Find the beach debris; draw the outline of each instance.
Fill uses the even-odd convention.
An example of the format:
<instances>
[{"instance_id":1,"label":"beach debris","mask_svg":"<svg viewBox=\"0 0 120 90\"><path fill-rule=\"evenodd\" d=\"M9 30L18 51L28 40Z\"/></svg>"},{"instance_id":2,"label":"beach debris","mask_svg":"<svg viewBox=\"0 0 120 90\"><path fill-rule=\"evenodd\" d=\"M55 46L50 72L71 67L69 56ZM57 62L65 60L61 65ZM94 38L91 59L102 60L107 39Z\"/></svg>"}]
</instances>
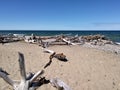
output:
<instances>
[{"instance_id":1,"label":"beach debris","mask_svg":"<svg viewBox=\"0 0 120 90\"><path fill-rule=\"evenodd\" d=\"M38 38L35 38L37 37L33 34L30 35L32 36L24 36L24 41L30 43L36 43Z\"/></svg>"},{"instance_id":2,"label":"beach debris","mask_svg":"<svg viewBox=\"0 0 120 90\"><path fill-rule=\"evenodd\" d=\"M52 36L37 36L34 34L29 35L21 34L10 34L6 35L0 35L0 43L4 44L5 43L19 41L23 40L28 43L39 44L37 45L44 47L42 48L46 48L50 46L57 45L83 45L87 43L91 43L89 44L94 45L102 46L107 44L118 45L119 45L119 43L114 42L109 39L105 36L100 34L92 35L87 35L81 36L83 35L79 36L78 34L74 36L73 36L70 34L66 35L68 34L63 34Z\"/></svg>"},{"instance_id":3,"label":"beach debris","mask_svg":"<svg viewBox=\"0 0 120 90\"><path fill-rule=\"evenodd\" d=\"M24 55L21 53L19 53L19 63L20 69L21 81L17 81L20 82L19 84L14 82L15 81L9 78L11 77L8 77L6 73L1 69L0 70L0 77L1 77L10 85L15 89L13 90L34 90L39 86L34 85L34 83L40 83L40 81L37 82L35 81L39 79L37 78L45 72L43 70L39 71L35 74L31 75L33 74L29 74L27 77L26 74L24 60Z\"/></svg>"},{"instance_id":4,"label":"beach debris","mask_svg":"<svg viewBox=\"0 0 120 90\"><path fill-rule=\"evenodd\" d=\"M45 77L41 77L37 79L37 81L36 79L32 85L35 86L41 86L41 85L50 83L50 80L47 80Z\"/></svg>"},{"instance_id":5,"label":"beach debris","mask_svg":"<svg viewBox=\"0 0 120 90\"><path fill-rule=\"evenodd\" d=\"M26 35L24 34L11 34L15 37L24 39L22 38Z\"/></svg>"},{"instance_id":6,"label":"beach debris","mask_svg":"<svg viewBox=\"0 0 120 90\"><path fill-rule=\"evenodd\" d=\"M10 85L14 87L14 83L13 80L12 80L8 77L6 73L0 71L0 77L4 79L4 81L5 81Z\"/></svg>"},{"instance_id":7,"label":"beach debris","mask_svg":"<svg viewBox=\"0 0 120 90\"><path fill-rule=\"evenodd\" d=\"M53 39L42 40L41 38L40 42L39 46L40 45L44 48L46 48L50 46L50 45L56 41L57 40L53 38Z\"/></svg>"},{"instance_id":8,"label":"beach debris","mask_svg":"<svg viewBox=\"0 0 120 90\"><path fill-rule=\"evenodd\" d=\"M65 61L69 61L66 59L66 55L65 55L62 53L57 53L59 54L55 54L53 57L57 58L58 60Z\"/></svg>"},{"instance_id":9,"label":"beach debris","mask_svg":"<svg viewBox=\"0 0 120 90\"><path fill-rule=\"evenodd\" d=\"M0 43L5 44L6 43L17 42L23 40L20 38L16 37L12 34L7 34L9 35L0 35Z\"/></svg>"},{"instance_id":10,"label":"beach debris","mask_svg":"<svg viewBox=\"0 0 120 90\"><path fill-rule=\"evenodd\" d=\"M50 84L54 87L55 87L59 90L72 90L68 85L61 80L57 78L54 78L50 79Z\"/></svg>"},{"instance_id":11,"label":"beach debris","mask_svg":"<svg viewBox=\"0 0 120 90\"><path fill-rule=\"evenodd\" d=\"M49 66L50 66L50 65L52 62L52 60L54 56L56 53L55 52L51 54L49 58L49 62L43 67L45 68Z\"/></svg>"},{"instance_id":12,"label":"beach debris","mask_svg":"<svg viewBox=\"0 0 120 90\"><path fill-rule=\"evenodd\" d=\"M51 58L48 63L43 67L46 68L51 65L52 61Z\"/></svg>"},{"instance_id":13,"label":"beach debris","mask_svg":"<svg viewBox=\"0 0 120 90\"><path fill-rule=\"evenodd\" d=\"M103 35L98 34L96 35L92 35L82 36L81 39L85 41L83 42L88 42L93 45L99 45L99 46L107 44L114 44L114 42L110 40Z\"/></svg>"},{"instance_id":14,"label":"beach debris","mask_svg":"<svg viewBox=\"0 0 120 90\"><path fill-rule=\"evenodd\" d=\"M49 60L49 62L43 67L45 68L51 65L52 61L53 58L57 58L58 60L66 62L67 61L69 61L65 58L67 57L62 53L55 54L57 53L55 52L54 52L50 55Z\"/></svg>"},{"instance_id":15,"label":"beach debris","mask_svg":"<svg viewBox=\"0 0 120 90\"><path fill-rule=\"evenodd\" d=\"M9 73L4 70L1 68L0 67L0 72L5 73L3 74L9 75Z\"/></svg>"},{"instance_id":16,"label":"beach debris","mask_svg":"<svg viewBox=\"0 0 120 90\"><path fill-rule=\"evenodd\" d=\"M67 43L67 45L71 45L69 44L74 45L78 45L74 43L72 43L72 42L65 39L62 39L63 41Z\"/></svg>"},{"instance_id":17,"label":"beach debris","mask_svg":"<svg viewBox=\"0 0 120 90\"><path fill-rule=\"evenodd\" d=\"M19 62L19 66L20 70L21 80L13 80L9 77L7 76L9 75L6 71L1 68L0 69L0 77L4 79L4 81L5 81L10 85L12 86L14 90L35 90L40 86L44 84L52 83L50 84L55 87L59 90L71 90L69 87L69 86L59 79L55 78L49 80L48 78L48 81L45 77L41 77L41 76L44 72L44 70L41 70L36 73L31 73L30 71L27 75L26 73L24 61L24 56L23 54L19 52L18 55L19 53L19 60L18 60ZM50 58L50 62L46 64L48 65L45 66L45 68L51 64L53 57L57 56L56 57L56 58L60 58L62 57L60 56L64 54L57 54L54 52L54 54L53 52L51 56L50 54L49 60ZM66 57L67 56L63 56L62 59Z\"/></svg>"},{"instance_id":18,"label":"beach debris","mask_svg":"<svg viewBox=\"0 0 120 90\"><path fill-rule=\"evenodd\" d=\"M97 35L92 35L82 36L82 39L87 40L85 41L90 42L92 40L99 40L97 39L104 40L108 40L104 35L96 34Z\"/></svg>"},{"instance_id":19,"label":"beach debris","mask_svg":"<svg viewBox=\"0 0 120 90\"><path fill-rule=\"evenodd\" d=\"M32 78L35 74L35 73L30 72L26 74L26 79L28 80Z\"/></svg>"},{"instance_id":20,"label":"beach debris","mask_svg":"<svg viewBox=\"0 0 120 90\"><path fill-rule=\"evenodd\" d=\"M98 34L94 35L89 35L81 36L83 35L79 36L78 34L74 36L62 34L61 35L51 36L40 36L42 37L33 35L29 36L25 36L25 42L32 43L38 43L38 45L44 47L42 48L46 48L50 46L57 45L83 45L87 43L90 43L92 45L96 45L101 46L107 44L113 44L111 45L115 44L116 44L116 43L112 41L103 35ZM29 37L29 39L26 38L27 37Z\"/></svg>"},{"instance_id":21,"label":"beach debris","mask_svg":"<svg viewBox=\"0 0 120 90\"><path fill-rule=\"evenodd\" d=\"M44 49L45 48L49 47L49 42L42 42L41 45Z\"/></svg>"},{"instance_id":22,"label":"beach debris","mask_svg":"<svg viewBox=\"0 0 120 90\"><path fill-rule=\"evenodd\" d=\"M43 52L49 53L53 54L55 51L47 49L48 48L42 48L43 50Z\"/></svg>"},{"instance_id":23,"label":"beach debris","mask_svg":"<svg viewBox=\"0 0 120 90\"><path fill-rule=\"evenodd\" d=\"M50 53L51 53L50 58L52 57L53 58L54 57L62 61L67 61L66 55L65 55L62 53L57 53L56 55L56 52L52 50L46 49L48 48L43 48L43 52Z\"/></svg>"},{"instance_id":24,"label":"beach debris","mask_svg":"<svg viewBox=\"0 0 120 90\"><path fill-rule=\"evenodd\" d=\"M116 45L120 45L120 42L115 42Z\"/></svg>"},{"instance_id":25,"label":"beach debris","mask_svg":"<svg viewBox=\"0 0 120 90\"><path fill-rule=\"evenodd\" d=\"M33 36L25 36L24 41L30 43L35 43L35 40L31 37Z\"/></svg>"}]
</instances>

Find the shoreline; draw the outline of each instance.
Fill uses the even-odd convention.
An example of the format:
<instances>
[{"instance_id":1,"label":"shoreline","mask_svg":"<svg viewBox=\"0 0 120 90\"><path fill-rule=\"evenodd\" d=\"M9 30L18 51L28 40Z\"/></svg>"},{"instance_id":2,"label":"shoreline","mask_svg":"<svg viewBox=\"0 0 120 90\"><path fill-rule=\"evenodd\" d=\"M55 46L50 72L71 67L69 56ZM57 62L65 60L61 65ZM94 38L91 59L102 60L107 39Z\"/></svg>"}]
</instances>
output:
<instances>
[{"instance_id":1,"label":"shoreline","mask_svg":"<svg viewBox=\"0 0 120 90\"><path fill-rule=\"evenodd\" d=\"M111 52L116 54L120 54L120 43L118 42L114 42L108 39L107 38L106 36L98 34L94 35L80 36L76 35L78 36L71 36L64 34L66 35L62 34L64 35L47 36L37 36L33 34L32 34L29 36L25 36L22 34L12 34L15 36L12 36L13 39L14 40L7 43L15 42L24 41L22 42L37 44L40 46L44 46L45 44L45 48L47 44L47 47L56 45L76 45L89 48L93 48L105 51ZM10 39L12 38L10 37L9 37Z\"/></svg>"},{"instance_id":2,"label":"shoreline","mask_svg":"<svg viewBox=\"0 0 120 90\"><path fill-rule=\"evenodd\" d=\"M10 34L18 34L31 35L32 33L38 36L49 36L62 35L60 34L66 35L64 34L68 35L66 34L74 36L78 34L78 36L88 35L92 35L99 34L107 36L108 38L116 42L120 42L120 36L119 35L120 31L119 30L117 31L111 30L113 31L109 30L111 31L90 31L92 30L84 31L79 31L81 30L75 31L71 30L65 31L60 31L62 30L56 31L51 31L53 30L46 31L42 30L42 31L37 30L37 31L32 30L34 31L26 30L28 31L24 30L23 31L21 30L17 30L19 31L14 30L16 31L12 30L7 30L9 31L0 31L0 35L3 34L7 34L5 35Z\"/></svg>"}]
</instances>

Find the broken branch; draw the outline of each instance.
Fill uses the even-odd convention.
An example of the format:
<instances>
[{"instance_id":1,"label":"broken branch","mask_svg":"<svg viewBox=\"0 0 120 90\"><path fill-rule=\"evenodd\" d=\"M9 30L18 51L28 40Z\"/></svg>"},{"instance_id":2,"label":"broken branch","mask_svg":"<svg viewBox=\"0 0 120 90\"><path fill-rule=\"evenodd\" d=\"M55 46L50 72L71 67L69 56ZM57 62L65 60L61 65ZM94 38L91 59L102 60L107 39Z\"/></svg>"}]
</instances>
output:
<instances>
[{"instance_id":1,"label":"broken branch","mask_svg":"<svg viewBox=\"0 0 120 90\"><path fill-rule=\"evenodd\" d=\"M25 82L26 80L26 74L24 61L24 55L23 54L19 52L18 55L19 53L19 64L20 68L21 80Z\"/></svg>"},{"instance_id":2,"label":"broken branch","mask_svg":"<svg viewBox=\"0 0 120 90\"><path fill-rule=\"evenodd\" d=\"M38 79L36 78L45 72L42 70L40 71L38 71L30 80L30 85L34 80Z\"/></svg>"},{"instance_id":3,"label":"broken branch","mask_svg":"<svg viewBox=\"0 0 120 90\"><path fill-rule=\"evenodd\" d=\"M14 86L14 82L4 73L0 71L0 77L4 79L6 82L12 86Z\"/></svg>"}]
</instances>

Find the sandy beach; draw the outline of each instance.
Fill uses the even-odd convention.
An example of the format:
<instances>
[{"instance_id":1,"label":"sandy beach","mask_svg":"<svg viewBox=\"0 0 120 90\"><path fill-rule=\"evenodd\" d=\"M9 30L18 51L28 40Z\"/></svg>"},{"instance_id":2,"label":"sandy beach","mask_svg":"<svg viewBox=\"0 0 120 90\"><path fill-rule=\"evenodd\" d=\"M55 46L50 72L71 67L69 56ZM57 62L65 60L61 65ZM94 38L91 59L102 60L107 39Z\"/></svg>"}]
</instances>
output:
<instances>
[{"instance_id":1,"label":"sandy beach","mask_svg":"<svg viewBox=\"0 0 120 90\"><path fill-rule=\"evenodd\" d=\"M68 85L70 86L72 90L120 90L120 54L116 54L112 52L103 51L103 50L80 46L71 46L64 45L60 46L52 46L48 48L58 53L63 53L67 56L68 62L63 62L58 60L54 58L53 61L50 66L43 70L46 72L41 76L45 76L46 78L47 79L54 78L56 77L63 81ZM0 67L4 68L10 75L8 76L15 80L20 80L20 76L18 58L18 52L20 52L24 54L25 60L26 72L36 72L40 70L42 70L45 65L49 60L50 53L43 53L43 52L42 48L37 45L23 42L16 42L14 43L6 43L5 45L1 45L0 43ZM12 87L7 84L1 77L0 79L0 90L12 90ZM41 86L36 90L57 90L49 84L45 84Z\"/></svg>"}]
</instances>

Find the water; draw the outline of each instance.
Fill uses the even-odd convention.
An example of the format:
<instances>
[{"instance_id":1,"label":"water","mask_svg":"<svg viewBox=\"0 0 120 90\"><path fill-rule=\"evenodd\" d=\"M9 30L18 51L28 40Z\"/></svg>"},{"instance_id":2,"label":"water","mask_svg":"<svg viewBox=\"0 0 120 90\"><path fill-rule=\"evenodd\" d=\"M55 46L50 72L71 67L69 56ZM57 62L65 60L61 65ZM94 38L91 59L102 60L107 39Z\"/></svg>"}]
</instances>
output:
<instances>
[{"instance_id":1,"label":"water","mask_svg":"<svg viewBox=\"0 0 120 90\"><path fill-rule=\"evenodd\" d=\"M0 34L10 34L8 33L15 34L20 34L31 35L32 33L36 35L43 36L49 36L56 35L65 34L69 34L73 36L77 34L80 36L81 35L92 35L99 34L104 35L110 39L116 42L120 42L120 31L61 31L63 30L55 31L50 30L52 31L27 31L29 30L25 31L19 30L20 31L16 30L18 31L13 30L15 31L12 30L10 31L0 31Z\"/></svg>"}]
</instances>

